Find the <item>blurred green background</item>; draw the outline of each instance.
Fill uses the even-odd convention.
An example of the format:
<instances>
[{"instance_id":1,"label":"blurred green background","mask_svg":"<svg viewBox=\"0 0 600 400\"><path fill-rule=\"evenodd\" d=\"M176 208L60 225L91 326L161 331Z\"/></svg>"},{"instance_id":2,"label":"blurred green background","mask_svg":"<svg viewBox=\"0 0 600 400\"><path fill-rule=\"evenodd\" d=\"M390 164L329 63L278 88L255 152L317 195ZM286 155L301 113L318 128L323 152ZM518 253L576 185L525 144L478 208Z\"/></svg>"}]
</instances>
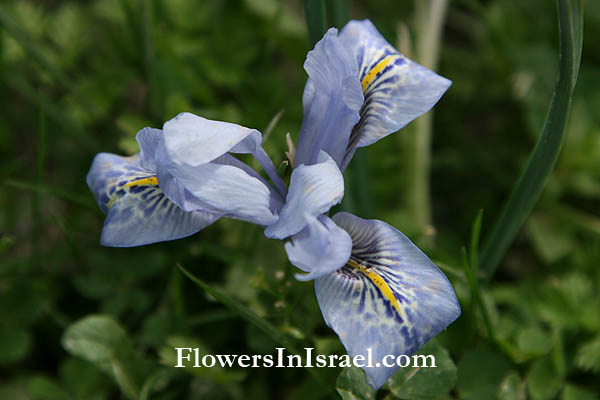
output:
<instances>
[{"instance_id":1,"label":"blurred green background","mask_svg":"<svg viewBox=\"0 0 600 400\"><path fill-rule=\"evenodd\" d=\"M320 354L344 354L340 342L324 323L310 283L295 282L281 242L266 239L258 226L226 219L184 240L128 249L103 248L98 244L103 218L84 180L94 154L104 151L128 155L137 151L134 135L145 126L158 127L181 111L232 122L270 132L264 145L277 166L284 160L286 132L296 139L302 117L301 98L306 76L302 66L309 44L302 1L267 0L72 0L2 0L0 8L0 399L283 399L374 398L354 370L326 369L174 369L174 347L200 347L206 354L268 354L277 346L316 347ZM343 206L366 218L383 219L409 235L440 266L453 283L463 310L461 318L422 351L436 354L441 365L437 370L401 371L375 396L379 399L595 399L600 393L600 49L594 39L600 36L600 5L594 0L585 3L585 36L582 63L561 156L542 196L490 283L480 284L483 314L467 281L460 250L470 242L471 227L479 210L483 209L483 238L501 209L542 128L559 66L556 3L548 0L450 0L443 24L437 71L454 82L434 111L431 161L423 167L430 172L431 217L419 221L411 189L416 166L413 155L416 123L362 152L347 177L347 193ZM413 1L350 1L350 18L370 18L385 37L417 61L420 36L424 30ZM210 286L211 295L183 274L176 262Z\"/></svg>"}]
</instances>

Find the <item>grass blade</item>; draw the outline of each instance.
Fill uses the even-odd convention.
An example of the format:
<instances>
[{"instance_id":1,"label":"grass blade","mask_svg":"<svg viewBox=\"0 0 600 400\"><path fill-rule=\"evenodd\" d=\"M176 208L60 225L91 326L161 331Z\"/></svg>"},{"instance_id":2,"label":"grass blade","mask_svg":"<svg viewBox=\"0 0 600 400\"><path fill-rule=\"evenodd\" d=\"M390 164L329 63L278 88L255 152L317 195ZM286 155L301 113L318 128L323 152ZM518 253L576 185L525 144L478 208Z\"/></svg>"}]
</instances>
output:
<instances>
[{"instance_id":1,"label":"grass blade","mask_svg":"<svg viewBox=\"0 0 600 400\"><path fill-rule=\"evenodd\" d=\"M261 330L266 334L274 341L285 345L289 345L289 340L282 335L275 327L257 315L250 309L220 289L212 287L199 279L181 265L177 264L178 268L190 279L202 289L224 305Z\"/></svg>"},{"instance_id":2,"label":"grass blade","mask_svg":"<svg viewBox=\"0 0 600 400\"><path fill-rule=\"evenodd\" d=\"M311 48L319 41L324 34L326 29L325 18L326 18L325 3L323 0L305 0L305 12L307 25L309 33L309 39Z\"/></svg>"},{"instance_id":3,"label":"grass blade","mask_svg":"<svg viewBox=\"0 0 600 400\"><path fill-rule=\"evenodd\" d=\"M577 78L581 56L581 48L583 37L583 9L582 0L558 0L558 13L560 37L560 57L559 76L555 88L553 97L542 132L525 168L513 189L511 194L483 247L480 265L488 280L492 276L516 235L537 201L544 187L546 181L553 169L559 155L565 135L565 128L574 88Z\"/></svg>"},{"instance_id":4,"label":"grass blade","mask_svg":"<svg viewBox=\"0 0 600 400\"><path fill-rule=\"evenodd\" d=\"M285 335L279 331L276 327L266 321L256 314L250 309L235 299L225 292L217 288L212 287L199 279L179 264L177 264L178 268L191 280L206 292L212 296L218 301L247 321L255 326L262 331L276 343L281 344L289 352L296 355L302 355ZM313 368L307 368L308 372L315 378L317 382L324 384L322 376Z\"/></svg>"}]
</instances>

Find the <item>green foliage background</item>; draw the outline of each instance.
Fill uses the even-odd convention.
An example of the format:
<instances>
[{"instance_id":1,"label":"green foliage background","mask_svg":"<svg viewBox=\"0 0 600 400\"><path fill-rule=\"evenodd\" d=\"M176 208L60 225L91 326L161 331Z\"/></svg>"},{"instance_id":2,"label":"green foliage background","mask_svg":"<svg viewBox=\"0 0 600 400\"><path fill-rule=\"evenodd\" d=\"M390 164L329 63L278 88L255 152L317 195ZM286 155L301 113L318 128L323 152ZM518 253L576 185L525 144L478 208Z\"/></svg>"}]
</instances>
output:
<instances>
[{"instance_id":1,"label":"green foliage background","mask_svg":"<svg viewBox=\"0 0 600 400\"><path fill-rule=\"evenodd\" d=\"M127 154L137 151L134 134L144 126L156 127L183 110L265 131L277 113L284 111L264 144L278 166L284 159L286 132L297 138L302 116L301 97L306 76L301 67L309 47L302 2L290 0L108 0L66 1L3 0L0 9L0 399L321 399L332 398L357 399L595 399L600 395L600 51L594 40L600 35L600 6L593 0L585 3L585 36L582 63L561 156L541 198L490 283L478 283L460 254L464 245L470 248L472 225L483 208L482 238L500 211L542 128L559 65L556 5L549 0L451 0L444 27L438 71L455 83L435 108L431 165L432 227L424 231L413 221L407 183L412 171L410 138L415 124L362 152L359 164L350 171L344 207L364 217L384 220L405 232L429 254L453 282L463 310L462 317L421 352L436 355L441 366L435 370L399 371L377 395L367 388L361 371L326 369L174 369L174 346L199 347L207 354L268 354L280 345L292 350L315 346L321 354L344 354L340 342L323 322L311 284L295 281L281 242L266 239L258 226L225 219L187 239L131 249L102 248L98 242L103 219L84 180L94 154L103 151ZM350 1L351 18L370 18L391 43L398 43L399 22L411 32L402 49L411 56L416 31L414 1Z\"/></svg>"}]
</instances>

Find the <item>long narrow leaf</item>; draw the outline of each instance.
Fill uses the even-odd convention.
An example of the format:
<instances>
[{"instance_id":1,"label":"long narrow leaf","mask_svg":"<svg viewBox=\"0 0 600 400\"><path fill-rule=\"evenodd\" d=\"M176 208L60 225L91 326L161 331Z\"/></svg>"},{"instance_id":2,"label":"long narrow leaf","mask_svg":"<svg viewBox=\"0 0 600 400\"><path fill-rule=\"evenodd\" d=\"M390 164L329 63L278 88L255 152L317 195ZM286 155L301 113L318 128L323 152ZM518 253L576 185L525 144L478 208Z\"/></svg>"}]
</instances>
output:
<instances>
[{"instance_id":1,"label":"long narrow leaf","mask_svg":"<svg viewBox=\"0 0 600 400\"><path fill-rule=\"evenodd\" d=\"M211 286L202 281L182 266L178 264L178 268L190 279L201 288L221 303L261 330L277 343L285 345L289 345L289 341L272 325L257 315L251 310L226 293L219 289Z\"/></svg>"},{"instance_id":2,"label":"long narrow leaf","mask_svg":"<svg viewBox=\"0 0 600 400\"><path fill-rule=\"evenodd\" d=\"M509 247L540 196L548 177L552 171L559 155L565 135L565 127L580 64L583 35L583 9L582 0L558 0L558 13L560 37L560 60L559 75L552 100L542 132L525 168L512 191L510 197L483 247L480 264L482 270L488 279L492 276Z\"/></svg>"},{"instance_id":3,"label":"long narrow leaf","mask_svg":"<svg viewBox=\"0 0 600 400\"><path fill-rule=\"evenodd\" d=\"M199 279L179 264L177 264L178 268L190 279L202 289L228 308L261 330L275 342L283 346L291 353L297 355L301 355L289 339L274 326L254 313L253 311L220 289L212 287ZM314 377L316 381L325 384L321 375L313 368L307 368L308 372Z\"/></svg>"},{"instance_id":4,"label":"long narrow leaf","mask_svg":"<svg viewBox=\"0 0 600 400\"><path fill-rule=\"evenodd\" d=\"M323 0L305 0L305 8L306 20L309 33L309 38L311 47L319 41L325 32L326 27L325 24L325 4Z\"/></svg>"}]
</instances>

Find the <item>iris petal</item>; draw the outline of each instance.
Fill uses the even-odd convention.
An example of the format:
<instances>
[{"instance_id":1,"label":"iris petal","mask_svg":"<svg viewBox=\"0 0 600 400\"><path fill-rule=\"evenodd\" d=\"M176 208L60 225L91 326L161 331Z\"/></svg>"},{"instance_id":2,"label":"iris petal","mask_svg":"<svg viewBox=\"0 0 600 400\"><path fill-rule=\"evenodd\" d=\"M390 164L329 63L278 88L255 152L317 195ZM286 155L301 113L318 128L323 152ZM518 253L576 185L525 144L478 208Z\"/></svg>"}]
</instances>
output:
<instances>
[{"instance_id":1,"label":"iris petal","mask_svg":"<svg viewBox=\"0 0 600 400\"><path fill-rule=\"evenodd\" d=\"M195 233L216 221L220 217L211 213L198 211L192 212L184 212L166 197L159 187L156 176L153 172L140 167L140 156L122 157L107 153L99 153L94 160L86 180L100 207L107 215L101 235L101 244L106 246L121 247L128 247L181 238Z\"/></svg>"},{"instance_id":2,"label":"iris petal","mask_svg":"<svg viewBox=\"0 0 600 400\"><path fill-rule=\"evenodd\" d=\"M190 113L181 113L174 118L166 122L163 127L165 148L170 160L175 163L196 166L207 163L228 152L245 153L252 153L256 151L262 140L260 132L231 123L209 120Z\"/></svg>"},{"instance_id":3,"label":"iris petal","mask_svg":"<svg viewBox=\"0 0 600 400\"><path fill-rule=\"evenodd\" d=\"M312 165L299 165L293 171L291 177L289 191L284 205L276 222L265 230L265 235L270 238L283 239L299 232L306 226L306 213L315 217L327 211L342 200L344 192L344 183L342 174L334 160L326 152L320 152L319 163Z\"/></svg>"},{"instance_id":4,"label":"iris petal","mask_svg":"<svg viewBox=\"0 0 600 400\"><path fill-rule=\"evenodd\" d=\"M267 184L260 178L235 164L231 159L225 160L221 158L221 162L212 162L196 166L172 164L168 165L167 169L170 176L186 190L179 193L184 199L176 201L186 210L199 208L210 212L240 219L265 226L274 223L277 219L273 207L273 202L277 200ZM176 189L178 185L173 185Z\"/></svg>"},{"instance_id":5,"label":"iris petal","mask_svg":"<svg viewBox=\"0 0 600 400\"><path fill-rule=\"evenodd\" d=\"M304 67L309 76L303 96L304 116L298 140L294 163L296 165L304 164L308 165L316 163L320 151L325 151L339 164L344 156L352 128L359 120L358 112L363 101L363 97L359 83L357 65L351 52L343 46L337 36L337 30L332 27L308 54Z\"/></svg>"},{"instance_id":6,"label":"iris petal","mask_svg":"<svg viewBox=\"0 0 600 400\"><path fill-rule=\"evenodd\" d=\"M338 225L349 233L353 242L352 254L347 264L339 270L315 280L317 298L326 323L336 332L351 357L358 355L368 356L367 349L371 349L373 363L381 362L386 355L410 355L420 348L423 344L442 331L460 315L460 308L451 284L439 269L402 233L382 221L362 219L347 213L338 213L332 218ZM381 363L381 367L365 367L368 384L379 389L398 367L385 367Z\"/></svg>"},{"instance_id":7,"label":"iris petal","mask_svg":"<svg viewBox=\"0 0 600 400\"><path fill-rule=\"evenodd\" d=\"M161 130L147 127L138 132L136 135L136 140L138 143L140 150L140 164L142 168L154 171L156 170L156 161L155 159L158 148L161 144L163 136Z\"/></svg>"},{"instance_id":8,"label":"iris petal","mask_svg":"<svg viewBox=\"0 0 600 400\"><path fill-rule=\"evenodd\" d=\"M293 236L291 240L285 244L285 248L291 263L309 274L296 274L296 279L304 281L311 280L330 273L344 266L350 257L352 246L352 241L347 232L336 225L329 217L324 216L316 217L308 214L304 217L308 225L301 232Z\"/></svg>"},{"instance_id":9,"label":"iris petal","mask_svg":"<svg viewBox=\"0 0 600 400\"><path fill-rule=\"evenodd\" d=\"M430 109L436 103L451 84L449 80L410 60L401 54L383 38L369 20L348 22L339 35L340 40L353 54L358 63L358 74L365 97L360 113L361 118L351 134L347 154L343 163L344 168L357 147L367 146L400 129L416 118Z\"/></svg>"}]
</instances>

